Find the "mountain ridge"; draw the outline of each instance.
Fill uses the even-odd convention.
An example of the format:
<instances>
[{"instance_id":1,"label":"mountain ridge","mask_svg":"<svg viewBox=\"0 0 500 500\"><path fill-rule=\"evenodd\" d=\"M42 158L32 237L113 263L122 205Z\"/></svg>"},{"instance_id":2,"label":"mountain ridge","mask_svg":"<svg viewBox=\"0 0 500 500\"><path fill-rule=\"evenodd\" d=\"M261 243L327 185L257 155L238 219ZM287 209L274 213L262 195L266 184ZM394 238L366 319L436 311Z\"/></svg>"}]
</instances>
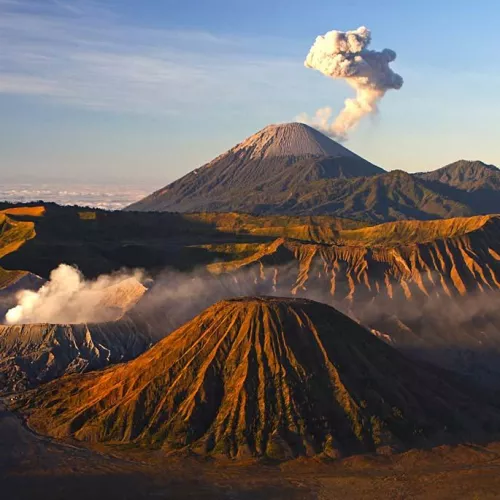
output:
<instances>
[{"instance_id":1,"label":"mountain ridge","mask_svg":"<svg viewBox=\"0 0 500 500\"><path fill-rule=\"evenodd\" d=\"M165 210L191 212L196 211L233 211L228 209L233 199L243 199L253 191L257 193L285 193L313 180L333 178L347 178L363 175L374 175L384 171L307 125L295 123L268 126L256 133L201 167L196 169L142 200L129 206L125 210Z\"/></svg>"}]
</instances>

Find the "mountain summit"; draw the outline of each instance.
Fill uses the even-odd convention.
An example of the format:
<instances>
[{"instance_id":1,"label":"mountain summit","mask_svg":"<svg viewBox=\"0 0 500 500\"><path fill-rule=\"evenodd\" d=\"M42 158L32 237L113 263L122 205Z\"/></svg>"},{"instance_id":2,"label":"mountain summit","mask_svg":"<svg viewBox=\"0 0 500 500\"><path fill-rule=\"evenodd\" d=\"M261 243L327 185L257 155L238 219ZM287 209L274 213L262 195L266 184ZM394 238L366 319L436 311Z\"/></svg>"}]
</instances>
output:
<instances>
[{"instance_id":1,"label":"mountain summit","mask_svg":"<svg viewBox=\"0 0 500 500\"><path fill-rule=\"evenodd\" d=\"M32 410L29 422L36 429L54 436L69 436L88 441L132 442L146 446L161 447L168 451L188 448L202 454L223 454L235 457L254 455L283 459L321 453L331 456L341 456L378 450L403 449L414 445L444 442L451 438L472 436L498 424L499 414L447 372L411 361L346 316L326 305L303 299L252 297L221 301L184 325L134 361L80 377L70 376L45 385L20 404Z\"/></svg>"},{"instance_id":2,"label":"mountain summit","mask_svg":"<svg viewBox=\"0 0 500 500\"><path fill-rule=\"evenodd\" d=\"M296 123L274 124L266 127L255 134L249 137L229 151L231 153L236 153L242 152L249 155L252 158L260 158L283 157L291 156L296 157L316 156L323 157L327 156L336 157L359 157L349 150L326 136L317 130L305 124Z\"/></svg>"},{"instance_id":3,"label":"mountain summit","mask_svg":"<svg viewBox=\"0 0 500 500\"><path fill-rule=\"evenodd\" d=\"M500 190L500 169L493 165L487 164L481 161L474 161L460 160L431 172L424 172L416 174L422 179L433 182L438 182L469 192L488 189L496 190Z\"/></svg>"},{"instance_id":4,"label":"mountain summit","mask_svg":"<svg viewBox=\"0 0 500 500\"><path fill-rule=\"evenodd\" d=\"M342 179L380 174L383 170L367 161L308 125L297 123L286 123L266 127L208 163L127 208L128 210L193 212L198 211L244 211L260 213L269 211L269 207L278 207L289 204L297 191L312 183L326 179Z\"/></svg>"}]
</instances>

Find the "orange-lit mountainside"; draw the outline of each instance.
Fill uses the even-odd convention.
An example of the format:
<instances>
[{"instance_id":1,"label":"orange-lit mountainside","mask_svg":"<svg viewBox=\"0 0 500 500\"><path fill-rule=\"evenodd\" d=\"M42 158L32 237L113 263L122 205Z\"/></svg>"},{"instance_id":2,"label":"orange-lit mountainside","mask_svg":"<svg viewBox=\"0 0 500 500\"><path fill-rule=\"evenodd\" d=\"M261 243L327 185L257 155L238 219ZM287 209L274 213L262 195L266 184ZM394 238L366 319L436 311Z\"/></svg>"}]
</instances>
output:
<instances>
[{"instance_id":1,"label":"orange-lit mountainside","mask_svg":"<svg viewBox=\"0 0 500 500\"><path fill-rule=\"evenodd\" d=\"M329 217L255 216L240 214L190 214L111 212L47 205L43 216L6 216L17 224L32 224L30 239L0 260L0 265L11 270L6 273L31 273L47 280L49 272L61 262L77 265L89 278L123 268L145 268L153 277L153 286L126 314L136 324L140 323L146 339L144 346L166 335L218 300L241 295L260 295L303 296L333 305L364 325L386 342L408 354L469 375L488 385L499 379L500 332L497 303L500 278L500 218L494 215L433 221L401 221L371 226L348 220ZM12 360L26 355L24 341L6 347ZM8 285L2 293L12 300ZM38 343L29 352L39 351ZM165 268L176 271L164 275Z\"/></svg>"},{"instance_id":2,"label":"orange-lit mountainside","mask_svg":"<svg viewBox=\"0 0 500 500\"><path fill-rule=\"evenodd\" d=\"M308 300L259 297L234 299L217 303L184 325L134 361L89 374L67 376L26 394L17 404L29 413L29 425L43 433L58 437L68 436L91 442L134 443L170 451L188 449L201 454L221 454L240 458L254 455L280 459L319 454L335 457L367 452L401 450L415 446L440 444L455 440L481 439L496 432L500 424L500 413L453 374L409 360L350 319L329 306Z\"/></svg>"}]
</instances>

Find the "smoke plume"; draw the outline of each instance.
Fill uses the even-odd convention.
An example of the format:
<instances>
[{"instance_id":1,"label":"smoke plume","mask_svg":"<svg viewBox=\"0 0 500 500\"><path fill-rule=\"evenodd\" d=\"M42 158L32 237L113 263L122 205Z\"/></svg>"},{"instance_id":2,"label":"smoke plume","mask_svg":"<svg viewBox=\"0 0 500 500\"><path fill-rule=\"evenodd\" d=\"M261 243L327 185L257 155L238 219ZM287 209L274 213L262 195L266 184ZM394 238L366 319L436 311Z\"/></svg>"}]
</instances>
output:
<instances>
[{"instance_id":1,"label":"smoke plume","mask_svg":"<svg viewBox=\"0 0 500 500\"><path fill-rule=\"evenodd\" d=\"M379 52L367 49L371 41L371 31L363 26L356 30L344 32L340 31L331 31L322 36L317 37L304 62L305 66L319 71L330 78L345 80L356 92L356 97L346 99L344 108L332 122L333 111L330 107L320 108L312 118L302 115L301 120L314 126L328 135L344 141L347 137L348 132L354 128L363 116L377 112L377 105L389 89L401 89L404 79L390 68L390 63L396 59L396 54L393 50L385 49Z\"/></svg>"},{"instance_id":2,"label":"smoke plume","mask_svg":"<svg viewBox=\"0 0 500 500\"><path fill-rule=\"evenodd\" d=\"M139 270L131 274L119 273L112 275L102 275L94 281L86 281L78 269L62 263L50 273L50 278L38 291L22 290L17 294L17 305L7 312L5 319L7 324L34 323L49 323L68 324L112 321L118 319L122 314L139 300L146 288L141 285L142 276Z\"/></svg>"}]
</instances>

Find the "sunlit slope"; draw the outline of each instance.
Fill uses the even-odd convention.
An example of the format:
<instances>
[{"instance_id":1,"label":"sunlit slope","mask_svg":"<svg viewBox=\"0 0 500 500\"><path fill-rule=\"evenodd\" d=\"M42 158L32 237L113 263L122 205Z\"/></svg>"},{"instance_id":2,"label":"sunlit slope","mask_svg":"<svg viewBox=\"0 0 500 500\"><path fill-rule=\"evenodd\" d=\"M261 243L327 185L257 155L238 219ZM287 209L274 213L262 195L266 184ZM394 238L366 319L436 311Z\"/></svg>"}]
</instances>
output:
<instances>
[{"instance_id":1,"label":"sunlit slope","mask_svg":"<svg viewBox=\"0 0 500 500\"><path fill-rule=\"evenodd\" d=\"M0 212L0 259L9 253L16 251L27 241L35 237L35 224L31 221L16 220L6 214L13 212L17 213L17 210Z\"/></svg>"},{"instance_id":2,"label":"sunlit slope","mask_svg":"<svg viewBox=\"0 0 500 500\"><path fill-rule=\"evenodd\" d=\"M229 262L214 263L208 267L215 274L234 275L236 280L255 283L260 287L282 295L289 294L317 299L340 307L386 341L408 353L467 374L484 383L500 382L500 314L498 306L500 299L500 219L497 215L473 218L423 222L405 221L356 230L340 231L338 244L313 244L281 239L259 247L255 252Z\"/></svg>"},{"instance_id":3,"label":"sunlit slope","mask_svg":"<svg viewBox=\"0 0 500 500\"><path fill-rule=\"evenodd\" d=\"M279 236L307 241L334 241L340 229L361 227L367 224L330 217L258 217L237 213L198 214L109 212L71 207L61 207L51 204L46 207L44 218L29 213L34 207L19 207L8 209L13 213L22 214L9 216L9 224L15 225L16 231L10 231L5 240L4 249L9 244L10 254L0 258L0 265L11 270L26 270L47 278L51 270L63 262L77 265L88 278L125 267L132 268L143 268L153 273L169 267L185 270L205 265L218 260L231 260L238 256L239 249L232 251L231 244L253 245L272 241ZM24 238L20 238L20 227L24 230ZM23 245L29 236L30 241Z\"/></svg>"},{"instance_id":4,"label":"sunlit slope","mask_svg":"<svg viewBox=\"0 0 500 500\"><path fill-rule=\"evenodd\" d=\"M12 208L0 211L0 259L8 254L16 251L29 240L36 236L34 221L17 220L11 216L20 216L41 217L44 212L44 207L14 207ZM16 283L28 273L22 270L7 270L0 267L0 290Z\"/></svg>"},{"instance_id":5,"label":"sunlit slope","mask_svg":"<svg viewBox=\"0 0 500 500\"><path fill-rule=\"evenodd\" d=\"M22 269L45 275L62 262L78 265L87 276L125 267L142 267L153 272L168 267L176 267L182 270L208 265L212 272L229 271L257 263L264 268L286 262L296 262L299 271L290 289L299 290L319 280L326 284L332 295L339 299L378 294L389 296L402 292L408 298L436 291L448 295L499 288L500 234L500 218L496 216L482 216L431 221L403 221L363 227L362 223L328 217L258 217L242 214L172 214L110 213L95 211L92 219L86 218L76 209L59 207L49 209L44 217L31 221L10 221L4 225L4 248L11 244L20 246L0 261L11 269Z\"/></svg>"},{"instance_id":6,"label":"sunlit slope","mask_svg":"<svg viewBox=\"0 0 500 500\"><path fill-rule=\"evenodd\" d=\"M500 285L500 229L498 216L481 216L432 221L401 221L370 226L349 220L326 217L255 216L233 213L174 214L160 213L109 212L48 205L44 217L8 216L23 222L27 220L34 224L36 236L0 260L0 265L8 269L29 271L46 278L61 262L77 265L88 278L123 268L143 268L154 277L161 276L166 268L181 271L171 286L168 307L177 314L168 313L162 324L172 328L191 318L216 300L233 296L259 293L302 296L333 304L356 318L391 344L448 367L490 379L493 372L500 379L500 316L496 303ZM195 300L180 299L183 304L175 303L174 288L185 275L185 291L192 278L196 280ZM214 281L207 280L207 269ZM15 280L15 273L7 278Z\"/></svg>"},{"instance_id":7,"label":"sunlit slope","mask_svg":"<svg viewBox=\"0 0 500 500\"><path fill-rule=\"evenodd\" d=\"M339 230L333 244L315 244L279 239L268 245L261 245L255 253L233 262L213 264L210 268L213 272L222 272L258 262L265 268L267 263L274 265L272 256L280 252L279 262L296 261L298 274L293 285L294 290L306 289L319 280L327 283L331 295L339 299L354 299L356 295L375 295L384 294L391 298L396 284L408 299L415 295L425 295L437 291L446 295L464 294L468 291L500 289L500 216L482 216L480 217L451 219L442 221L403 221L354 230Z\"/></svg>"},{"instance_id":8,"label":"sunlit slope","mask_svg":"<svg viewBox=\"0 0 500 500\"><path fill-rule=\"evenodd\" d=\"M211 307L132 362L82 376L70 376L51 383L28 395L22 404L25 410L30 410L29 424L39 431L58 437L71 436L80 440L132 443L163 448L169 451L187 448L202 454L223 454L235 457L255 455L282 459L323 453L330 456L341 456L378 450L393 450L471 438L497 429L500 415L448 373L412 362L331 307L307 300L267 298L244 298L220 302Z\"/></svg>"}]
</instances>

